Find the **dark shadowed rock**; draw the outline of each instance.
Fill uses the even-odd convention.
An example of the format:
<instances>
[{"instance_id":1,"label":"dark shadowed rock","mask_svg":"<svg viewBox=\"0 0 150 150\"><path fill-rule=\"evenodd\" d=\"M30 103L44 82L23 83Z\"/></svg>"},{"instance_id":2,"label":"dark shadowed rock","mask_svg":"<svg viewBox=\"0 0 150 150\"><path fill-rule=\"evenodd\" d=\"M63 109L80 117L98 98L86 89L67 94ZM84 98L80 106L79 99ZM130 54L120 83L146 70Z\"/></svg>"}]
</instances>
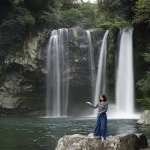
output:
<instances>
[{"instance_id":1,"label":"dark shadowed rock","mask_svg":"<svg viewBox=\"0 0 150 150\"><path fill-rule=\"evenodd\" d=\"M79 134L75 134L73 135L69 135L65 136L60 139L59 138L58 144L55 150L139 150L142 148L147 148L148 146L147 140L144 134L122 134L114 136L109 136L106 141L105 139L104 141L100 140L100 138L91 138L90 135L86 136L84 136Z\"/></svg>"},{"instance_id":2,"label":"dark shadowed rock","mask_svg":"<svg viewBox=\"0 0 150 150\"><path fill-rule=\"evenodd\" d=\"M137 138L138 137L140 148L142 149L146 148L146 145L148 145L147 139L145 135L143 134L136 134Z\"/></svg>"}]
</instances>

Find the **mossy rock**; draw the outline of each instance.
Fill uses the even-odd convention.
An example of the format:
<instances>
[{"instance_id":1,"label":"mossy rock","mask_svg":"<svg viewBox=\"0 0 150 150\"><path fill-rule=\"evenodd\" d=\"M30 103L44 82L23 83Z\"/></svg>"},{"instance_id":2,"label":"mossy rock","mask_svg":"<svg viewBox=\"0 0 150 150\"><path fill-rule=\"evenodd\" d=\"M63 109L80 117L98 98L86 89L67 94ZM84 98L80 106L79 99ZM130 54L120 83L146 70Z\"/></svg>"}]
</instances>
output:
<instances>
[{"instance_id":1,"label":"mossy rock","mask_svg":"<svg viewBox=\"0 0 150 150\"><path fill-rule=\"evenodd\" d=\"M41 117L46 116L46 110L36 110L38 111L34 111L23 114L23 116L32 117Z\"/></svg>"},{"instance_id":2,"label":"mossy rock","mask_svg":"<svg viewBox=\"0 0 150 150\"><path fill-rule=\"evenodd\" d=\"M42 92L36 91L37 92L33 91L31 92L20 93L15 95L16 97L20 97L18 101L17 100L18 105L18 109L24 109L35 110L44 109L45 107L45 102L46 102L45 98L46 100L45 96L45 92L43 91L44 92L40 91Z\"/></svg>"}]
</instances>

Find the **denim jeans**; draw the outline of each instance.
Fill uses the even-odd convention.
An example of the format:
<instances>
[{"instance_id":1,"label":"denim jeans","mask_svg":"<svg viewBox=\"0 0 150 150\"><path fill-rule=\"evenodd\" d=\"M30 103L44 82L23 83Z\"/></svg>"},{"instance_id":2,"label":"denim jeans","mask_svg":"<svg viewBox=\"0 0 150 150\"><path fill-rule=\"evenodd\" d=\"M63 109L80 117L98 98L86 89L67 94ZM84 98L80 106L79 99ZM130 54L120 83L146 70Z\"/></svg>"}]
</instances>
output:
<instances>
[{"instance_id":1,"label":"denim jeans","mask_svg":"<svg viewBox=\"0 0 150 150\"><path fill-rule=\"evenodd\" d=\"M108 136L107 125L107 117L106 113L102 113L104 114L98 114L97 117L95 128L94 132L94 136L102 136L104 138Z\"/></svg>"}]
</instances>

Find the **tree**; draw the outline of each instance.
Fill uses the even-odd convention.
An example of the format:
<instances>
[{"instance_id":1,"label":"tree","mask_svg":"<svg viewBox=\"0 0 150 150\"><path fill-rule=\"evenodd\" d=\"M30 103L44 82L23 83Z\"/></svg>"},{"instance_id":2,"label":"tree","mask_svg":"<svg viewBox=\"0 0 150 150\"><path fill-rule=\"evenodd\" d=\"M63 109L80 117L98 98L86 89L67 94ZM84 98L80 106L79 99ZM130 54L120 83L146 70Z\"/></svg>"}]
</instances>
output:
<instances>
[{"instance_id":1,"label":"tree","mask_svg":"<svg viewBox=\"0 0 150 150\"><path fill-rule=\"evenodd\" d=\"M147 23L149 27L150 25L150 0L138 0L136 3L136 4L133 10L134 10L135 15L134 18L133 23Z\"/></svg>"},{"instance_id":2,"label":"tree","mask_svg":"<svg viewBox=\"0 0 150 150\"><path fill-rule=\"evenodd\" d=\"M135 1L137 0L97 0L98 2L99 9L100 15L102 12L103 16L104 20L103 19L104 25L102 26L113 27L118 27L133 26L131 25L132 19L132 15L133 17L134 13L132 9L132 8L135 4Z\"/></svg>"},{"instance_id":3,"label":"tree","mask_svg":"<svg viewBox=\"0 0 150 150\"><path fill-rule=\"evenodd\" d=\"M147 71L145 77L138 81L137 84L138 87L141 92L142 92L143 96L141 99L137 99L137 102L141 104L145 109L149 109L150 111L150 91L149 93L150 89L150 83L149 85L150 81L150 71ZM150 53L144 53L144 54L143 56L146 62L150 63Z\"/></svg>"},{"instance_id":4,"label":"tree","mask_svg":"<svg viewBox=\"0 0 150 150\"><path fill-rule=\"evenodd\" d=\"M33 22L35 21L33 17L27 9L20 7L15 7L13 11L8 14L7 18L3 20L1 26L0 24L1 35L2 39L1 44L6 44L7 46L10 45L14 45L14 43L18 41L21 42L21 40L24 40L25 35L23 34L27 34L24 32L27 31L27 26L29 26L35 23Z\"/></svg>"}]
</instances>

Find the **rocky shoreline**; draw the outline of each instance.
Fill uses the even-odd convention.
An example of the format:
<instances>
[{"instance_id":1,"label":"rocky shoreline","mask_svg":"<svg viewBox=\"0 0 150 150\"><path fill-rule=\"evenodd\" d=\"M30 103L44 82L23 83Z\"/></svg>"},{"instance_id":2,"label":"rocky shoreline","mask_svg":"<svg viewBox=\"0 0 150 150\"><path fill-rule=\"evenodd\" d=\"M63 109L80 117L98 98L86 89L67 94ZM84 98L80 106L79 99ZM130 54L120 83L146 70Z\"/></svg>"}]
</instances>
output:
<instances>
[{"instance_id":1,"label":"rocky shoreline","mask_svg":"<svg viewBox=\"0 0 150 150\"><path fill-rule=\"evenodd\" d=\"M140 118L137 122L138 125L150 125L150 110L145 110L142 114Z\"/></svg>"},{"instance_id":2,"label":"rocky shoreline","mask_svg":"<svg viewBox=\"0 0 150 150\"><path fill-rule=\"evenodd\" d=\"M114 136L110 136L105 140L100 140L100 138L91 138L91 134L90 134L87 136L82 135L78 134L71 135L67 135L59 139L58 144L55 150L136 150L149 149L148 141L149 143L150 141L148 140L147 142L147 139L145 135L141 133L139 134L122 134Z\"/></svg>"}]
</instances>

